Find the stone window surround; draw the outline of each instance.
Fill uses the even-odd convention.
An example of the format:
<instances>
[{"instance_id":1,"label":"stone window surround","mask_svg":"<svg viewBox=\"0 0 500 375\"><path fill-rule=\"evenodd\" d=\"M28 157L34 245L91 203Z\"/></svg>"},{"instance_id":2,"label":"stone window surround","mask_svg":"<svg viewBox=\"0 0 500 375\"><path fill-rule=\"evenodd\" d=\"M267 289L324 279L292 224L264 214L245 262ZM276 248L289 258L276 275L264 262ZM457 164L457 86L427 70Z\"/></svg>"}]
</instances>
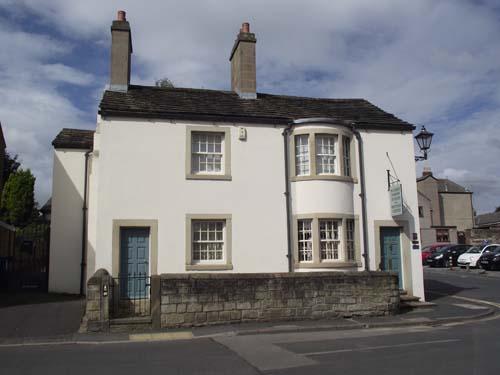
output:
<instances>
[{"instance_id":1,"label":"stone window surround","mask_svg":"<svg viewBox=\"0 0 500 375\"><path fill-rule=\"evenodd\" d=\"M185 267L186 271L208 271L229 270L233 270L232 259L232 214L186 214L186 246L185 244L186 263ZM224 263L209 263L205 264L203 263L199 264L193 263L192 256L192 220L225 220L224 258Z\"/></svg>"},{"instance_id":2,"label":"stone window surround","mask_svg":"<svg viewBox=\"0 0 500 375\"><path fill-rule=\"evenodd\" d=\"M289 142L289 150L291 151L289 156L290 172L290 179L292 182L314 180L331 180L358 183L357 176L355 147L352 133L348 130L336 127L301 127L295 129L290 133ZM337 135L337 140L336 159L337 167L340 173L332 175L318 175L316 171L316 151L315 138L316 134ZM300 176L296 176L295 151L295 135L309 135L310 175ZM344 176L343 153L343 148L342 135L351 139L350 146L350 154L351 176Z\"/></svg>"},{"instance_id":3,"label":"stone window surround","mask_svg":"<svg viewBox=\"0 0 500 375\"><path fill-rule=\"evenodd\" d=\"M315 268L346 268L361 267L360 227L358 215L333 213L312 213L310 214L299 214L293 215L293 234L294 268L298 269ZM341 220L342 224L341 243L341 260L321 260L319 233L319 219L336 219ZM312 220L313 262L299 262L298 249L298 220L303 220L308 219ZM355 233L354 237L355 257L355 261L347 261L347 249L345 245L347 240L347 234L345 222L346 218L354 220L354 227Z\"/></svg>"},{"instance_id":4,"label":"stone window surround","mask_svg":"<svg viewBox=\"0 0 500 375\"><path fill-rule=\"evenodd\" d=\"M150 249L149 253L150 275L156 275L158 272L158 220L126 219L116 219L112 221L112 277L118 277L120 270L120 228L146 227L150 229L149 247Z\"/></svg>"},{"instance_id":5,"label":"stone window surround","mask_svg":"<svg viewBox=\"0 0 500 375\"><path fill-rule=\"evenodd\" d=\"M191 180L231 180L231 132L229 127L212 126L208 125L204 126L186 126L186 154L185 165L186 179ZM224 174L216 174L202 173L196 174L192 173L192 153L191 149L192 137L192 132L207 132L224 133L224 139L223 158L224 166Z\"/></svg>"}]
</instances>

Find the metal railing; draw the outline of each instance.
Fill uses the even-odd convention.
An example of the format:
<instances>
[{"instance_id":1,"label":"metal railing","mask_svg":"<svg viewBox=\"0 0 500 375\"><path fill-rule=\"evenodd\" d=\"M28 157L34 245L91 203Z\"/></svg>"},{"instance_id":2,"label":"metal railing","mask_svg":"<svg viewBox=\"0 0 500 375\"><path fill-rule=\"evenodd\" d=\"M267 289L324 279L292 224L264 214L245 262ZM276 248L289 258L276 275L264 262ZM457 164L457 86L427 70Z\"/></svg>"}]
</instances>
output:
<instances>
[{"instance_id":1,"label":"metal railing","mask_svg":"<svg viewBox=\"0 0 500 375\"><path fill-rule=\"evenodd\" d=\"M114 318L141 317L150 316L150 293L151 277L144 274L131 274L133 275L121 276L112 278L111 289L111 298L110 315Z\"/></svg>"}]
</instances>

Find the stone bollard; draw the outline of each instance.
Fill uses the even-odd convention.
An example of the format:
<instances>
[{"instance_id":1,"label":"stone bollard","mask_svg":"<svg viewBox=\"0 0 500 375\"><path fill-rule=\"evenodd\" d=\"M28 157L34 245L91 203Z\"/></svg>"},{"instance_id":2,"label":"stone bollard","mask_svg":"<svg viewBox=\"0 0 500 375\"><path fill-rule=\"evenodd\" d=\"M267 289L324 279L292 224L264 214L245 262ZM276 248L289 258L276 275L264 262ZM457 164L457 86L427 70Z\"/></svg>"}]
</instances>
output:
<instances>
[{"instance_id":1,"label":"stone bollard","mask_svg":"<svg viewBox=\"0 0 500 375\"><path fill-rule=\"evenodd\" d=\"M108 272L104 269L100 269L87 281L86 309L84 319L86 325L87 331L94 332L105 332L109 331L109 307L111 299L111 282L112 280Z\"/></svg>"}]
</instances>

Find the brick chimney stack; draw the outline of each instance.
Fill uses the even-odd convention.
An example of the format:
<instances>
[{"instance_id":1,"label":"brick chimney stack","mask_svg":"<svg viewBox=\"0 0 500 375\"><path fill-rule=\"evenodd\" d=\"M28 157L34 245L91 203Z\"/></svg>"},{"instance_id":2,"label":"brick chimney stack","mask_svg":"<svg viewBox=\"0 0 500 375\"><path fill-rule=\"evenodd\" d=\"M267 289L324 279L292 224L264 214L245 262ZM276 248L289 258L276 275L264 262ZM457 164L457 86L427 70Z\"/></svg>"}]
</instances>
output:
<instances>
[{"instance_id":1,"label":"brick chimney stack","mask_svg":"<svg viewBox=\"0 0 500 375\"><path fill-rule=\"evenodd\" d=\"M423 168L422 176L424 177L429 176L433 176L433 174L431 169L432 168L427 166Z\"/></svg>"},{"instance_id":2,"label":"brick chimney stack","mask_svg":"<svg viewBox=\"0 0 500 375\"><path fill-rule=\"evenodd\" d=\"M112 36L111 55L110 80L110 90L116 91L127 92L130 82L131 57L132 51L131 31L129 23L126 19L126 11L120 10L117 15L117 19L112 22L111 31Z\"/></svg>"},{"instance_id":3,"label":"brick chimney stack","mask_svg":"<svg viewBox=\"0 0 500 375\"><path fill-rule=\"evenodd\" d=\"M231 67L231 89L239 95L243 99L256 99L256 57L255 53L256 41L255 34L250 33L250 25L246 21L242 26L233 46L230 57Z\"/></svg>"}]
</instances>

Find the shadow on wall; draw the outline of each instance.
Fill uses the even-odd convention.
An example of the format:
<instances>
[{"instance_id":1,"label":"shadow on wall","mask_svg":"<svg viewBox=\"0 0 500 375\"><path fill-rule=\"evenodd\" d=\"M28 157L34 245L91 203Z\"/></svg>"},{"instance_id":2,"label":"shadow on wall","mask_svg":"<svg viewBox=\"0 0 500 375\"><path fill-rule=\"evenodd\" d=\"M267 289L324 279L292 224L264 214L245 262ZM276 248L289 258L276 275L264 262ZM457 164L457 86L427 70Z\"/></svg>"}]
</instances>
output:
<instances>
[{"instance_id":1,"label":"shadow on wall","mask_svg":"<svg viewBox=\"0 0 500 375\"><path fill-rule=\"evenodd\" d=\"M80 268L82 249L83 211L83 196L74 183L75 176L80 172L82 181L84 176L84 153L80 151L66 151L78 155L78 160L71 160L71 155L65 155L68 159L67 166L62 162L60 157L56 154L54 158L54 183L57 194L57 201L53 201L51 247L49 277L49 289L66 292L68 288L73 292L78 292L80 285ZM95 264L95 251L86 244L88 254L87 259L93 262L86 267L90 268L90 275L94 272ZM72 179L67 169L80 162L82 166L74 174ZM86 273L84 282L86 283L88 271Z\"/></svg>"}]
</instances>

